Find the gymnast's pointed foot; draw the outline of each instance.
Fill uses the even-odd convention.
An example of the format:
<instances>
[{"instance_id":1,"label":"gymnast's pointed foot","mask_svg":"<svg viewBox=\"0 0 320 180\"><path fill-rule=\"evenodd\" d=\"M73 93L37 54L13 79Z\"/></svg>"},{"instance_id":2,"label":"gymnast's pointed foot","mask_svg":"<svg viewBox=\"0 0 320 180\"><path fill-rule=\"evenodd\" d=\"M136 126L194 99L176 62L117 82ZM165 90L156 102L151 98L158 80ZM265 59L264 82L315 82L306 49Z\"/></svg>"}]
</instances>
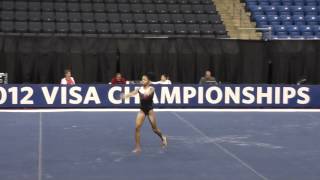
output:
<instances>
[{"instance_id":1,"label":"gymnast's pointed foot","mask_svg":"<svg viewBox=\"0 0 320 180\"><path fill-rule=\"evenodd\" d=\"M132 152L132 153L139 154L140 154L142 150L141 151L141 147L138 146L136 147L135 148Z\"/></svg>"}]
</instances>

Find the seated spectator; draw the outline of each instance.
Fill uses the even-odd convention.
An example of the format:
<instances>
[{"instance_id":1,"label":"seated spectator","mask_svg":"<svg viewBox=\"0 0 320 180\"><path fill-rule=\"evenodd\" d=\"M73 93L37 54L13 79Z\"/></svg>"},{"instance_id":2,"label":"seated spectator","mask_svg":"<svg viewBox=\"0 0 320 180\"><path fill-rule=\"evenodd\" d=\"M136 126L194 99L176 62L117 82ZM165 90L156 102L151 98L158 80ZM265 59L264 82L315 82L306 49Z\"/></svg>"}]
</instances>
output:
<instances>
[{"instance_id":1,"label":"seated spectator","mask_svg":"<svg viewBox=\"0 0 320 180\"><path fill-rule=\"evenodd\" d=\"M171 84L173 83L169 80L169 76L166 74L162 74L160 80L161 81L154 82L151 84Z\"/></svg>"},{"instance_id":2,"label":"seated spectator","mask_svg":"<svg viewBox=\"0 0 320 180\"><path fill-rule=\"evenodd\" d=\"M71 71L70 69L66 69L64 72L64 77L65 78L61 79L61 83L59 84L66 85L74 85L75 83L75 81L73 77L72 76Z\"/></svg>"},{"instance_id":3,"label":"seated spectator","mask_svg":"<svg viewBox=\"0 0 320 180\"><path fill-rule=\"evenodd\" d=\"M211 84L216 85L218 84L215 78L216 77L213 77L210 70L206 70L208 71L205 71L205 73L204 77L201 78L199 84Z\"/></svg>"},{"instance_id":4,"label":"seated spectator","mask_svg":"<svg viewBox=\"0 0 320 180\"><path fill-rule=\"evenodd\" d=\"M112 77L111 84L115 85L113 84L126 84L126 79L122 77L121 73L117 73L113 79Z\"/></svg>"}]
</instances>

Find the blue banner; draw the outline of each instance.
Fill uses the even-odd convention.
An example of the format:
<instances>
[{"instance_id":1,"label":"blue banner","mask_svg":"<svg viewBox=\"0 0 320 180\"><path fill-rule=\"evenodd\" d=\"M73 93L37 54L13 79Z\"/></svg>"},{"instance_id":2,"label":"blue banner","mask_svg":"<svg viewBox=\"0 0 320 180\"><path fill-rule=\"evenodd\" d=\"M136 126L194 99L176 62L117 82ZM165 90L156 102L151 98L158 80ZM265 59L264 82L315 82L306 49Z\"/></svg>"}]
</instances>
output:
<instances>
[{"instance_id":1,"label":"blue banner","mask_svg":"<svg viewBox=\"0 0 320 180\"><path fill-rule=\"evenodd\" d=\"M271 85L224 85L214 86L206 85L202 86L198 85L155 85L156 92L154 98L154 106L157 108L269 108L320 108L320 86ZM121 100L120 93L127 93L139 87L138 85L115 86L98 84L99 85L89 85L81 84L72 86L36 84L22 85L0 85L0 108L139 108L139 96L129 98L125 100Z\"/></svg>"}]
</instances>

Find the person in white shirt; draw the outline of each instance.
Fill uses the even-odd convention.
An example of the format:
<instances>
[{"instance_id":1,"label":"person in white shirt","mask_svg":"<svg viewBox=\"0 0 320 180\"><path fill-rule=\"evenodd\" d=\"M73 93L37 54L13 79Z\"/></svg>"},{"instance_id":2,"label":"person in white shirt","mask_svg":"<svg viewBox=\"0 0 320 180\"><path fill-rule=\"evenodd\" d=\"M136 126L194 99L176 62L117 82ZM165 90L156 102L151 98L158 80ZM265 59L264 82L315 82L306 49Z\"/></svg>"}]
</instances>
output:
<instances>
[{"instance_id":1,"label":"person in white shirt","mask_svg":"<svg viewBox=\"0 0 320 180\"><path fill-rule=\"evenodd\" d=\"M66 85L74 85L75 83L75 81L73 77L72 78L71 70L67 69L64 71L64 74L65 76L62 80L61 78L61 83L59 84Z\"/></svg>"},{"instance_id":2,"label":"person in white shirt","mask_svg":"<svg viewBox=\"0 0 320 180\"><path fill-rule=\"evenodd\" d=\"M166 74L162 74L160 80L161 81L153 82L151 83L154 84L164 84L162 85L166 84L169 85L167 84L171 84L173 83L169 80L169 76Z\"/></svg>"}]
</instances>

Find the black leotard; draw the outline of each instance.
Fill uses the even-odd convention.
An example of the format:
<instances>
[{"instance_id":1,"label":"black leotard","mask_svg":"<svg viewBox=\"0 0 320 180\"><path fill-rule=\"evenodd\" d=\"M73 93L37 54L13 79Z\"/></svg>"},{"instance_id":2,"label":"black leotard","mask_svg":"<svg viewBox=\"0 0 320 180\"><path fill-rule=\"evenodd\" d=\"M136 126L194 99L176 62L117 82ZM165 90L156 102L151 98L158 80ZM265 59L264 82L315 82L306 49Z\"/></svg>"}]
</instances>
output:
<instances>
[{"instance_id":1,"label":"black leotard","mask_svg":"<svg viewBox=\"0 0 320 180\"><path fill-rule=\"evenodd\" d=\"M148 115L150 110L154 109L153 108L153 100L154 92L147 96L145 95L146 91L150 91L151 89L151 87L148 87L148 89L144 89L144 87L141 87L138 91L140 99L140 109L146 114L144 115Z\"/></svg>"}]
</instances>

